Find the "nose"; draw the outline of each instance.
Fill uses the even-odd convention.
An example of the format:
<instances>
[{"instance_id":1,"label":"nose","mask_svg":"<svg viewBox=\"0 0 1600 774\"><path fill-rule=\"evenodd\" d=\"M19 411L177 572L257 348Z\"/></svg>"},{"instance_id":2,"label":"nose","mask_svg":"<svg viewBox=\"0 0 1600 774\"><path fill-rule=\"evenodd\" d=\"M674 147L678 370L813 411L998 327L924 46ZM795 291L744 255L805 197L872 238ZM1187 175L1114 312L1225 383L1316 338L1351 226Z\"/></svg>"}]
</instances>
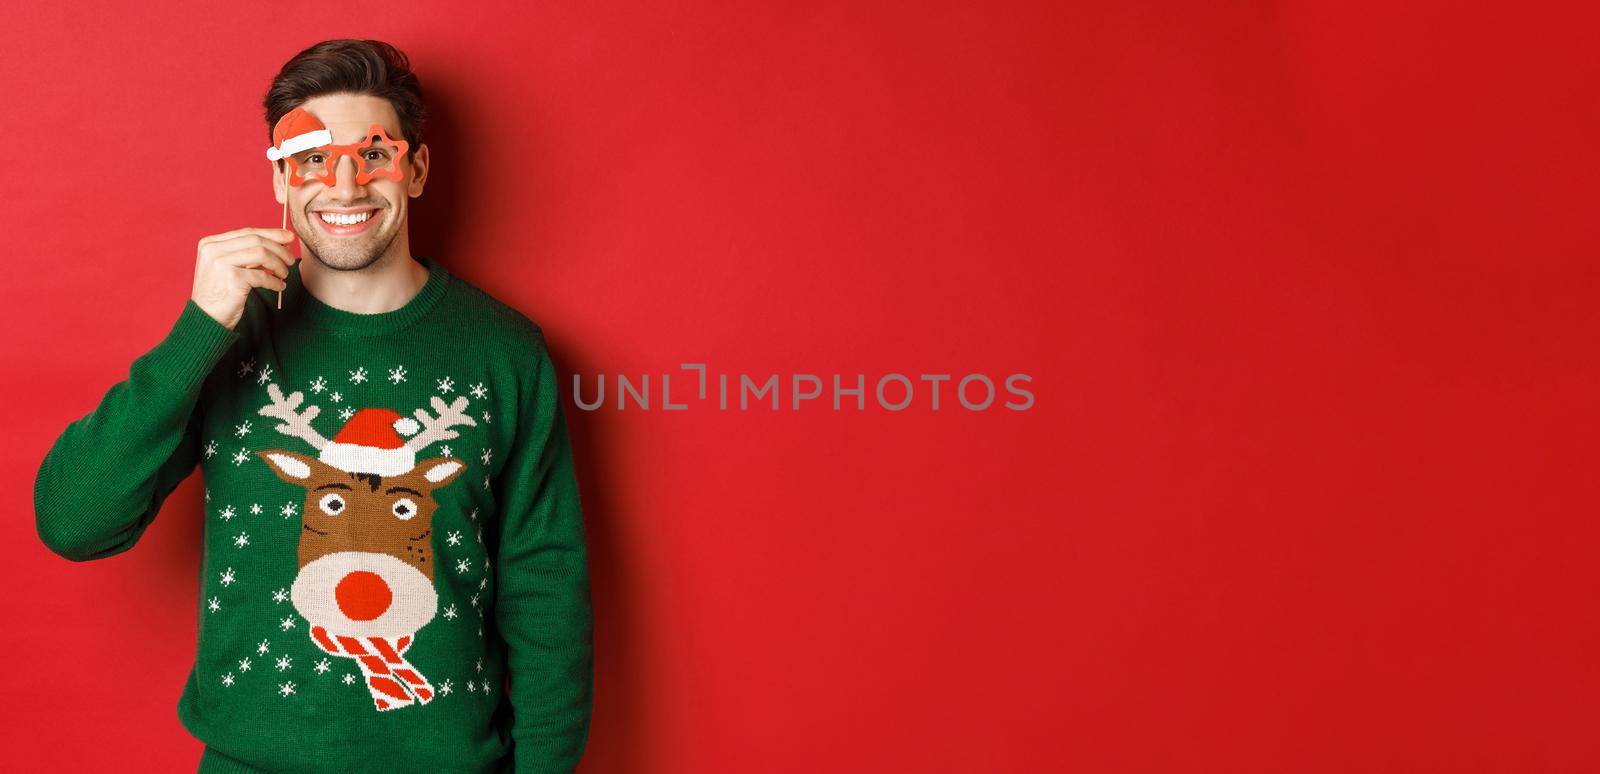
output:
<instances>
[{"instance_id":1,"label":"nose","mask_svg":"<svg viewBox=\"0 0 1600 774\"><path fill-rule=\"evenodd\" d=\"M372 620L382 615L391 605L393 596L389 586L381 577L371 571L357 570L346 574L337 584L334 591L335 600L340 609L348 618L358 621Z\"/></svg>"},{"instance_id":2,"label":"nose","mask_svg":"<svg viewBox=\"0 0 1600 774\"><path fill-rule=\"evenodd\" d=\"M339 156L335 163L336 179L331 191L340 201L352 201L357 198L362 186L357 185L355 181L359 169L356 158L348 154L344 154Z\"/></svg>"}]
</instances>

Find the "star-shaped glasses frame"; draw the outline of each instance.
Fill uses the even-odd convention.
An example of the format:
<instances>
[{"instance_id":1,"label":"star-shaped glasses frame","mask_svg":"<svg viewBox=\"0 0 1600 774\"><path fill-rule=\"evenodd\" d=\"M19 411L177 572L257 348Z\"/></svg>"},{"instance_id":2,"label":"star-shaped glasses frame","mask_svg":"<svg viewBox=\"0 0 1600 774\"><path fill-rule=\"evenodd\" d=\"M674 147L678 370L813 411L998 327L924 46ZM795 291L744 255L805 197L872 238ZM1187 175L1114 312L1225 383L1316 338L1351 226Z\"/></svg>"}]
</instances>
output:
<instances>
[{"instance_id":1,"label":"star-shaped glasses frame","mask_svg":"<svg viewBox=\"0 0 1600 774\"><path fill-rule=\"evenodd\" d=\"M376 177L400 181L404 174L399 161L409 149L408 141L389 137L381 125L374 123L362 141L341 145L322 145L285 157L289 167L288 184L297 188L309 180L315 180L329 187L336 185L339 158L348 155L354 160L357 173L354 180L357 185L365 185ZM367 158L368 150L380 150L384 152L383 158Z\"/></svg>"}]
</instances>

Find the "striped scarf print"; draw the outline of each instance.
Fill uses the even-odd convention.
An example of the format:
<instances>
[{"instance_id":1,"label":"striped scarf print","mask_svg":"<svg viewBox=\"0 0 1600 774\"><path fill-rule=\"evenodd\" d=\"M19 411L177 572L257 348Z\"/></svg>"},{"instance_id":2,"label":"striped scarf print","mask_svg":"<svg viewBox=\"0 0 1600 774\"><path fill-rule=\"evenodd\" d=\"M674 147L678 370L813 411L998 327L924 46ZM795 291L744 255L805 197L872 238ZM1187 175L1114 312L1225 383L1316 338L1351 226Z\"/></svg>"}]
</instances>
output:
<instances>
[{"instance_id":1,"label":"striped scarf print","mask_svg":"<svg viewBox=\"0 0 1600 774\"><path fill-rule=\"evenodd\" d=\"M354 659L359 666L377 710L383 711L401 708L417 703L426 704L435 696L434 689L415 667L406 660L403 655L413 641L409 635L395 640L384 637L354 637L338 635L330 636L324 627L316 626L311 629L311 637L318 647L329 654Z\"/></svg>"}]
</instances>

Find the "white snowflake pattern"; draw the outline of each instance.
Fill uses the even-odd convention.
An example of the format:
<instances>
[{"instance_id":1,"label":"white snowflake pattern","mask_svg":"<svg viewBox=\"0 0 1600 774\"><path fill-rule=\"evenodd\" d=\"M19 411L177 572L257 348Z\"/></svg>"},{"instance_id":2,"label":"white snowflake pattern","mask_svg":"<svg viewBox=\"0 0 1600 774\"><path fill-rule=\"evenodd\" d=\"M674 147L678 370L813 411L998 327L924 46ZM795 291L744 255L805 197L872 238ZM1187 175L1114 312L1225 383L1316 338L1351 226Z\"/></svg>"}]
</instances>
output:
<instances>
[{"instance_id":1,"label":"white snowflake pattern","mask_svg":"<svg viewBox=\"0 0 1600 774\"><path fill-rule=\"evenodd\" d=\"M275 603L281 603L287 600L288 596L288 592L286 588L281 588L273 592L272 598Z\"/></svg>"},{"instance_id":2,"label":"white snowflake pattern","mask_svg":"<svg viewBox=\"0 0 1600 774\"><path fill-rule=\"evenodd\" d=\"M314 669L318 674L323 674L331 670L331 664L327 658L323 658L315 664Z\"/></svg>"},{"instance_id":3,"label":"white snowflake pattern","mask_svg":"<svg viewBox=\"0 0 1600 774\"><path fill-rule=\"evenodd\" d=\"M453 684L451 680L447 679L439 683L438 690L439 696L445 696L450 695L453 691Z\"/></svg>"},{"instance_id":4,"label":"white snowflake pattern","mask_svg":"<svg viewBox=\"0 0 1600 774\"><path fill-rule=\"evenodd\" d=\"M469 514L469 520L475 521L478 512L478 508L473 508Z\"/></svg>"},{"instance_id":5,"label":"white snowflake pattern","mask_svg":"<svg viewBox=\"0 0 1600 774\"><path fill-rule=\"evenodd\" d=\"M282 619L279 623L280 629L286 631L294 627L295 625L295 619L291 616Z\"/></svg>"},{"instance_id":6,"label":"white snowflake pattern","mask_svg":"<svg viewBox=\"0 0 1600 774\"><path fill-rule=\"evenodd\" d=\"M470 561L464 558L457 561L456 566L458 573L466 573L470 568Z\"/></svg>"},{"instance_id":7,"label":"white snowflake pattern","mask_svg":"<svg viewBox=\"0 0 1600 774\"><path fill-rule=\"evenodd\" d=\"M485 573L489 573L492 567L490 559L486 557L484 564L484 569Z\"/></svg>"},{"instance_id":8,"label":"white snowflake pattern","mask_svg":"<svg viewBox=\"0 0 1600 774\"><path fill-rule=\"evenodd\" d=\"M482 691L485 695L489 695L491 692L491 683L486 679L484 679L481 684Z\"/></svg>"},{"instance_id":9,"label":"white snowflake pattern","mask_svg":"<svg viewBox=\"0 0 1600 774\"><path fill-rule=\"evenodd\" d=\"M205 487L203 490L204 500L207 503L209 503L211 499L209 488Z\"/></svg>"},{"instance_id":10,"label":"white snowflake pattern","mask_svg":"<svg viewBox=\"0 0 1600 774\"><path fill-rule=\"evenodd\" d=\"M241 438L248 434L252 428L252 424L251 420L247 419L234 429L234 431L236 436Z\"/></svg>"},{"instance_id":11,"label":"white snowflake pattern","mask_svg":"<svg viewBox=\"0 0 1600 774\"><path fill-rule=\"evenodd\" d=\"M488 581L487 577L480 579L479 588L481 590L486 589Z\"/></svg>"},{"instance_id":12,"label":"white snowflake pattern","mask_svg":"<svg viewBox=\"0 0 1600 774\"><path fill-rule=\"evenodd\" d=\"M250 671L251 667L251 660L247 657L239 661L239 671L244 672Z\"/></svg>"},{"instance_id":13,"label":"white snowflake pattern","mask_svg":"<svg viewBox=\"0 0 1600 774\"><path fill-rule=\"evenodd\" d=\"M451 446L447 445L442 446L440 451L443 456L451 456Z\"/></svg>"},{"instance_id":14,"label":"white snowflake pattern","mask_svg":"<svg viewBox=\"0 0 1600 774\"><path fill-rule=\"evenodd\" d=\"M298 511L297 505L292 501L287 503L280 508L280 513L282 513L284 518L288 518L295 515Z\"/></svg>"},{"instance_id":15,"label":"white snowflake pattern","mask_svg":"<svg viewBox=\"0 0 1600 774\"><path fill-rule=\"evenodd\" d=\"M280 695L286 697L295 694L295 684L292 680L279 685L278 691Z\"/></svg>"},{"instance_id":16,"label":"white snowflake pattern","mask_svg":"<svg viewBox=\"0 0 1600 774\"><path fill-rule=\"evenodd\" d=\"M339 413L341 420L348 420L355 412L351 407L342 408Z\"/></svg>"},{"instance_id":17,"label":"white snowflake pattern","mask_svg":"<svg viewBox=\"0 0 1600 774\"><path fill-rule=\"evenodd\" d=\"M398 365L394 368L388 370L388 378L393 384L397 384L406 380L406 373L404 365Z\"/></svg>"},{"instance_id":18,"label":"white snowflake pattern","mask_svg":"<svg viewBox=\"0 0 1600 774\"><path fill-rule=\"evenodd\" d=\"M482 533L483 535L483 530L482 526L478 526L476 530L476 540L479 544L483 544Z\"/></svg>"},{"instance_id":19,"label":"white snowflake pattern","mask_svg":"<svg viewBox=\"0 0 1600 774\"><path fill-rule=\"evenodd\" d=\"M242 465L250 456L249 451L245 448L241 447L237 452L232 455L232 462L237 466Z\"/></svg>"},{"instance_id":20,"label":"white snowflake pattern","mask_svg":"<svg viewBox=\"0 0 1600 774\"><path fill-rule=\"evenodd\" d=\"M218 450L217 443L213 440L208 442L204 448L204 455L207 460L215 456Z\"/></svg>"},{"instance_id":21,"label":"white snowflake pattern","mask_svg":"<svg viewBox=\"0 0 1600 774\"><path fill-rule=\"evenodd\" d=\"M492 449L485 448L480 457L481 461L484 465L490 464L492 457Z\"/></svg>"},{"instance_id":22,"label":"white snowflake pattern","mask_svg":"<svg viewBox=\"0 0 1600 774\"><path fill-rule=\"evenodd\" d=\"M263 510L261 505L258 503L252 503L250 509L251 515L257 515L261 514Z\"/></svg>"},{"instance_id":23,"label":"white snowflake pattern","mask_svg":"<svg viewBox=\"0 0 1600 774\"><path fill-rule=\"evenodd\" d=\"M254 370L255 358L251 358L241 362L239 368L238 375L241 379Z\"/></svg>"},{"instance_id":24,"label":"white snowflake pattern","mask_svg":"<svg viewBox=\"0 0 1600 774\"><path fill-rule=\"evenodd\" d=\"M491 422L491 413L485 410L482 414L482 418L486 424Z\"/></svg>"},{"instance_id":25,"label":"white snowflake pattern","mask_svg":"<svg viewBox=\"0 0 1600 774\"><path fill-rule=\"evenodd\" d=\"M272 368L270 364L264 364L258 374L257 380L258 384L265 384L270 380L272 373Z\"/></svg>"},{"instance_id":26,"label":"white snowflake pattern","mask_svg":"<svg viewBox=\"0 0 1600 774\"><path fill-rule=\"evenodd\" d=\"M217 515L225 521L229 521L236 515L236 511L232 505L226 505Z\"/></svg>"},{"instance_id":27,"label":"white snowflake pattern","mask_svg":"<svg viewBox=\"0 0 1600 774\"><path fill-rule=\"evenodd\" d=\"M486 490L490 488L490 477L486 475L482 480L482 487Z\"/></svg>"},{"instance_id":28,"label":"white snowflake pattern","mask_svg":"<svg viewBox=\"0 0 1600 774\"><path fill-rule=\"evenodd\" d=\"M368 379L366 369L363 367L358 367L358 369L349 372L349 380L353 383L359 384L364 382Z\"/></svg>"},{"instance_id":29,"label":"white snowflake pattern","mask_svg":"<svg viewBox=\"0 0 1600 774\"><path fill-rule=\"evenodd\" d=\"M483 663L481 658L478 658L475 664L475 668L477 672L481 673L483 670Z\"/></svg>"},{"instance_id":30,"label":"white snowflake pattern","mask_svg":"<svg viewBox=\"0 0 1600 774\"><path fill-rule=\"evenodd\" d=\"M446 608L442 614L447 620L454 620L458 615L455 604L451 604Z\"/></svg>"},{"instance_id":31,"label":"white snowflake pattern","mask_svg":"<svg viewBox=\"0 0 1600 774\"><path fill-rule=\"evenodd\" d=\"M335 391L329 394L329 398L331 402L336 403L342 402L343 398L342 393Z\"/></svg>"},{"instance_id":32,"label":"white snowflake pattern","mask_svg":"<svg viewBox=\"0 0 1600 774\"><path fill-rule=\"evenodd\" d=\"M264 639L258 644L257 649L258 655L265 655L269 650L269 645L268 640Z\"/></svg>"},{"instance_id":33,"label":"white snowflake pattern","mask_svg":"<svg viewBox=\"0 0 1600 774\"><path fill-rule=\"evenodd\" d=\"M487 392L483 383L480 382L473 385L470 390L470 394L475 398L481 399L487 396Z\"/></svg>"},{"instance_id":34,"label":"white snowflake pattern","mask_svg":"<svg viewBox=\"0 0 1600 774\"><path fill-rule=\"evenodd\" d=\"M448 545L453 546L459 545L461 538L461 533L458 531L451 531L447 537L447 541Z\"/></svg>"},{"instance_id":35,"label":"white snowflake pattern","mask_svg":"<svg viewBox=\"0 0 1600 774\"><path fill-rule=\"evenodd\" d=\"M229 567L220 575L220 583L226 587L235 582L235 572L233 568Z\"/></svg>"},{"instance_id":36,"label":"white snowflake pattern","mask_svg":"<svg viewBox=\"0 0 1600 774\"><path fill-rule=\"evenodd\" d=\"M291 655L285 654L276 659L275 666L280 672L289 669L292 665Z\"/></svg>"},{"instance_id":37,"label":"white snowflake pattern","mask_svg":"<svg viewBox=\"0 0 1600 774\"><path fill-rule=\"evenodd\" d=\"M220 610L220 601L218 597L213 596L208 599L207 603L208 611L212 612L216 612Z\"/></svg>"},{"instance_id":38,"label":"white snowflake pattern","mask_svg":"<svg viewBox=\"0 0 1600 774\"><path fill-rule=\"evenodd\" d=\"M310 389L313 393L320 394L327 388L325 377L319 375L311 382Z\"/></svg>"},{"instance_id":39,"label":"white snowflake pattern","mask_svg":"<svg viewBox=\"0 0 1600 774\"><path fill-rule=\"evenodd\" d=\"M465 689L468 693L472 693L476 692L476 685L474 681L468 680L466 683Z\"/></svg>"},{"instance_id":40,"label":"white snowflake pattern","mask_svg":"<svg viewBox=\"0 0 1600 774\"><path fill-rule=\"evenodd\" d=\"M355 675L347 673L342 677L342 682L347 685L353 684L356 680Z\"/></svg>"},{"instance_id":41,"label":"white snowflake pattern","mask_svg":"<svg viewBox=\"0 0 1600 774\"><path fill-rule=\"evenodd\" d=\"M477 608L479 604L479 594L475 593L470 596L469 601L471 605L475 608Z\"/></svg>"},{"instance_id":42,"label":"white snowflake pattern","mask_svg":"<svg viewBox=\"0 0 1600 774\"><path fill-rule=\"evenodd\" d=\"M233 674L231 672L224 674L221 680L222 685L226 687L231 687L235 681Z\"/></svg>"},{"instance_id":43,"label":"white snowflake pattern","mask_svg":"<svg viewBox=\"0 0 1600 774\"><path fill-rule=\"evenodd\" d=\"M247 532L242 532L234 537L233 542L237 548L247 547L249 544L249 536Z\"/></svg>"},{"instance_id":44,"label":"white snowflake pattern","mask_svg":"<svg viewBox=\"0 0 1600 774\"><path fill-rule=\"evenodd\" d=\"M454 386L453 380L448 376L444 378L436 381L438 390L443 393L448 393L452 391Z\"/></svg>"}]
</instances>

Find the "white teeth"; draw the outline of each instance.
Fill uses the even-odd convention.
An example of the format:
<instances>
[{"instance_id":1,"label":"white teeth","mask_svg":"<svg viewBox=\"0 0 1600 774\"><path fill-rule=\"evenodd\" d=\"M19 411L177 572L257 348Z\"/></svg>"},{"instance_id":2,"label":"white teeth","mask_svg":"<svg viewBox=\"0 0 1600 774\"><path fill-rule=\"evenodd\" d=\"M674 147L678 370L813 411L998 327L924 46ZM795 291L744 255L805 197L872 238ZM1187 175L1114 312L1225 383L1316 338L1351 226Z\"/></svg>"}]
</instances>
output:
<instances>
[{"instance_id":1,"label":"white teeth","mask_svg":"<svg viewBox=\"0 0 1600 774\"><path fill-rule=\"evenodd\" d=\"M343 214L327 212L318 213L322 220L327 223L337 225L352 225L364 222L370 218L372 211L366 211L358 214Z\"/></svg>"}]
</instances>

